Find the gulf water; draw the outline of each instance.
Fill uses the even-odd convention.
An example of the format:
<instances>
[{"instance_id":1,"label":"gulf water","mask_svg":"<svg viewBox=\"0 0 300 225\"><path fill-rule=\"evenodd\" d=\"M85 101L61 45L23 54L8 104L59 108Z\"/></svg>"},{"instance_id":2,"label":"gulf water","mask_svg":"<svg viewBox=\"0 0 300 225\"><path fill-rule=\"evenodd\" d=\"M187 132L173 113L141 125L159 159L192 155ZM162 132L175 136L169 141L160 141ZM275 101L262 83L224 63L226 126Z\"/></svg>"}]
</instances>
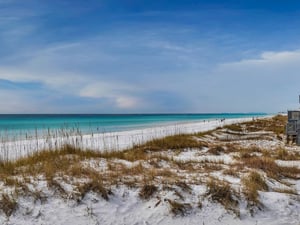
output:
<instances>
[{"instance_id":1,"label":"gulf water","mask_svg":"<svg viewBox=\"0 0 300 225\"><path fill-rule=\"evenodd\" d=\"M0 136L2 140L28 139L34 137L52 134L56 132L57 136L61 132L88 134L108 132L119 131L124 131L145 128L153 126L160 126L185 122L190 122L208 120L252 117L260 117L267 114L261 113L221 113L219 114L4 114L0 115Z\"/></svg>"}]
</instances>

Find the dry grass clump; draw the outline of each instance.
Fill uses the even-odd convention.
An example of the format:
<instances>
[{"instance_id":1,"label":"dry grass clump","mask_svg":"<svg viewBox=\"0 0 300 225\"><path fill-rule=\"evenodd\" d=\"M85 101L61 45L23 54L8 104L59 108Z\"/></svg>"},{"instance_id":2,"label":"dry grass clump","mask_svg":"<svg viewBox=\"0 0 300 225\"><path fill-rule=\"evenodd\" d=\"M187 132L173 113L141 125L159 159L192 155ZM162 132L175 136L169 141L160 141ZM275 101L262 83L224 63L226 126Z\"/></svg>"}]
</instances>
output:
<instances>
[{"instance_id":1,"label":"dry grass clump","mask_svg":"<svg viewBox=\"0 0 300 225\"><path fill-rule=\"evenodd\" d=\"M44 177L47 182L48 187L54 190L54 193L58 193L61 197L67 197L69 193L66 192L58 179L56 178L65 176L75 178L85 178L90 181L86 184L82 185L77 184L78 189L80 194L80 198L83 198L87 192L92 191L100 194L104 199L108 200L108 195L109 191L105 189L102 183L102 178L100 173L89 167L83 167L81 163L83 160L91 158L100 158L102 154L91 151L85 151L69 146L64 146L61 150L45 151L36 153L26 158L20 159L14 162L2 162L0 166L0 178L6 181L6 186L14 186L19 194L36 196L35 199L39 199L38 193L35 193L29 190L27 185L18 181L13 177L37 177L41 175ZM109 181L113 177L108 177Z\"/></svg>"},{"instance_id":2,"label":"dry grass clump","mask_svg":"<svg viewBox=\"0 0 300 225\"><path fill-rule=\"evenodd\" d=\"M18 184L18 180L14 177L5 176L7 177L3 177L3 181L6 186L16 186Z\"/></svg>"},{"instance_id":3,"label":"dry grass clump","mask_svg":"<svg viewBox=\"0 0 300 225\"><path fill-rule=\"evenodd\" d=\"M146 171L146 170L142 163L140 161L138 164L131 167L128 167L122 164L118 164L119 168L120 171L125 175L133 176L138 175L145 174L150 171Z\"/></svg>"},{"instance_id":4,"label":"dry grass clump","mask_svg":"<svg viewBox=\"0 0 300 225\"><path fill-rule=\"evenodd\" d=\"M239 215L239 211L237 207L238 206L238 202L234 197L234 192L228 183L219 180L213 179L215 180L211 179L207 182L207 187L208 189L206 195L210 197L212 200L221 204L225 207L225 209L229 210L236 214L238 217Z\"/></svg>"},{"instance_id":5,"label":"dry grass clump","mask_svg":"<svg viewBox=\"0 0 300 225\"><path fill-rule=\"evenodd\" d=\"M242 160L242 164L243 166L247 166L248 168L257 169L261 170L267 173L267 175L273 178L279 178L280 174L280 167L275 163L274 159L267 157L263 157L253 156L255 157L243 158Z\"/></svg>"},{"instance_id":6,"label":"dry grass clump","mask_svg":"<svg viewBox=\"0 0 300 225\"><path fill-rule=\"evenodd\" d=\"M201 148L207 145L197 140L191 135L180 134L180 135L169 136L164 138L156 139L152 140L140 145L137 145L130 149L123 151L109 151L101 153L97 156L107 159L116 158L125 160L133 162L139 160L146 160L152 157L151 152L159 152L169 150L182 150L188 148Z\"/></svg>"},{"instance_id":7,"label":"dry grass clump","mask_svg":"<svg viewBox=\"0 0 300 225\"><path fill-rule=\"evenodd\" d=\"M167 200L170 206L170 210L175 216L179 215L180 216L184 216L188 214L188 213L192 208L192 206L190 204L186 203L181 203L177 201L168 199Z\"/></svg>"},{"instance_id":8,"label":"dry grass clump","mask_svg":"<svg viewBox=\"0 0 300 225\"><path fill-rule=\"evenodd\" d=\"M284 160L300 160L300 156L299 152L295 152L295 153L290 152L283 148L278 148L275 153L275 156L273 156L277 159Z\"/></svg>"},{"instance_id":9,"label":"dry grass clump","mask_svg":"<svg viewBox=\"0 0 300 225\"><path fill-rule=\"evenodd\" d=\"M243 158L241 163L240 166L245 166L249 168L256 169L258 169L265 172L268 176L275 179L288 178L298 179L300 175L300 169L296 167L286 167L277 165L274 159L269 157L259 157L256 156L248 158Z\"/></svg>"},{"instance_id":10,"label":"dry grass clump","mask_svg":"<svg viewBox=\"0 0 300 225\"><path fill-rule=\"evenodd\" d=\"M93 178L98 176L99 174L98 172L93 169L89 167L83 167L81 163L79 162L75 162L70 165L69 166L64 172L65 174L74 178Z\"/></svg>"},{"instance_id":11,"label":"dry grass clump","mask_svg":"<svg viewBox=\"0 0 300 225\"><path fill-rule=\"evenodd\" d=\"M295 179L299 179L300 177L300 168L299 168L296 166L289 167L287 166L283 166L279 168L281 169L280 170L281 176L288 178Z\"/></svg>"},{"instance_id":12,"label":"dry grass clump","mask_svg":"<svg viewBox=\"0 0 300 225\"><path fill-rule=\"evenodd\" d=\"M239 171L235 168L231 167L233 168L228 169L230 168L223 170L223 174L226 175L234 177L239 177Z\"/></svg>"},{"instance_id":13,"label":"dry grass clump","mask_svg":"<svg viewBox=\"0 0 300 225\"><path fill-rule=\"evenodd\" d=\"M0 204L0 208L3 213L8 217L9 217L14 213L18 206L17 201L13 198L7 194L2 194L1 197Z\"/></svg>"},{"instance_id":14,"label":"dry grass clump","mask_svg":"<svg viewBox=\"0 0 300 225\"><path fill-rule=\"evenodd\" d=\"M34 190L36 191L31 191L26 194L30 194L34 199L34 203L37 203L35 202L40 201L41 204L45 203L47 200L47 195L40 190Z\"/></svg>"},{"instance_id":15,"label":"dry grass clump","mask_svg":"<svg viewBox=\"0 0 300 225\"><path fill-rule=\"evenodd\" d=\"M245 159L250 158L256 153L260 153L263 151L259 148L254 146L253 147L245 148L238 148L239 156L240 159Z\"/></svg>"},{"instance_id":16,"label":"dry grass clump","mask_svg":"<svg viewBox=\"0 0 300 225\"><path fill-rule=\"evenodd\" d=\"M279 115L276 116L271 118L255 120L243 123L246 127L246 130L250 132L262 131L262 130L266 131L270 131L274 133L278 136L284 134L286 122L287 122L287 116Z\"/></svg>"},{"instance_id":17,"label":"dry grass clump","mask_svg":"<svg viewBox=\"0 0 300 225\"><path fill-rule=\"evenodd\" d=\"M276 115L278 116L273 117L269 123L266 126L265 130L267 131L271 131L275 133L277 135L284 134L285 130L285 126L287 121L287 116L280 115Z\"/></svg>"},{"instance_id":18,"label":"dry grass clump","mask_svg":"<svg viewBox=\"0 0 300 225\"><path fill-rule=\"evenodd\" d=\"M209 131L199 132L195 134L195 136L201 138L206 136L213 135L211 134L215 131L211 130Z\"/></svg>"},{"instance_id":19,"label":"dry grass clump","mask_svg":"<svg viewBox=\"0 0 300 225\"><path fill-rule=\"evenodd\" d=\"M241 151L240 153L239 151L239 156L237 156L241 159L247 159L252 157L252 153L247 151Z\"/></svg>"},{"instance_id":20,"label":"dry grass clump","mask_svg":"<svg viewBox=\"0 0 300 225\"><path fill-rule=\"evenodd\" d=\"M241 124L230 124L232 125L227 125L222 128L237 132L242 132L243 130L243 126L242 128Z\"/></svg>"},{"instance_id":21,"label":"dry grass clump","mask_svg":"<svg viewBox=\"0 0 300 225\"><path fill-rule=\"evenodd\" d=\"M225 162L204 162L206 163L202 164L202 171L207 173L215 171L219 171L223 169L223 165L221 165Z\"/></svg>"},{"instance_id":22,"label":"dry grass clump","mask_svg":"<svg viewBox=\"0 0 300 225\"><path fill-rule=\"evenodd\" d=\"M178 181L174 184L179 187L183 190L183 191L188 192L190 193L192 190L192 188L184 181Z\"/></svg>"},{"instance_id":23,"label":"dry grass clump","mask_svg":"<svg viewBox=\"0 0 300 225\"><path fill-rule=\"evenodd\" d=\"M155 185L151 184L145 184L141 189L139 193L139 197L142 199L146 200L150 199L153 195L155 193L159 190L158 189Z\"/></svg>"},{"instance_id":24,"label":"dry grass clump","mask_svg":"<svg viewBox=\"0 0 300 225\"><path fill-rule=\"evenodd\" d=\"M287 118L286 116L278 115L276 116L271 118L261 119L257 119L259 120L254 119L251 121L246 122L238 124L227 125L222 128L228 129L228 133L230 131L242 134L242 132L249 132L268 131L273 132L277 137L278 139L282 140L282 135L284 135ZM250 137L246 139L262 139L265 137L261 136L263 137Z\"/></svg>"},{"instance_id":25,"label":"dry grass clump","mask_svg":"<svg viewBox=\"0 0 300 225\"><path fill-rule=\"evenodd\" d=\"M149 171L151 175L151 173L152 171L152 174L156 177L167 177L176 179L179 176L173 172L169 169L167 168L163 168L165 169L154 169L151 171L151 170Z\"/></svg>"},{"instance_id":26,"label":"dry grass clump","mask_svg":"<svg viewBox=\"0 0 300 225\"><path fill-rule=\"evenodd\" d=\"M195 171L195 169L199 163L199 162L186 161L180 160L173 160L172 163L175 167L176 168L181 169L179 170L190 171Z\"/></svg>"},{"instance_id":27,"label":"dry grass clump","mask_svg":"<svg viewBox=\"0 0 300 225\"><path fill-rule=\"evenodd\" d=\"M226 143L224 146L225 150L226 148L226 153L237 152L239 151L239 147L235 144L230 143Z\"/></svg>"},{"instance_id":28,"label":"dry grass clump","mask_svg":"<svg viewBox=\"0 0 300 225\"><path fill-rule=\"evenodd\" d=\"M67 194L66 190L64 189L60 183L60 182L53 178L49 179L48 178L47 183L48 187L54 190L56 194L57 193L61 195L59 196L61 196L65 197Z\"/></svg>"},{"instance_id":29,"label":"dry grass clump","mask_svg":"<svg viewBox=\"0 0 300 225\"><path fill-rule=\"evenodd\" d=\"M278 159L285 160L287 160L288 157L289 159L289 154L287 150L283 148L280 148L276 150L276 156L274 156Z\"/></svg>"},{"instance_id":30,"label":"dry grass clump","mask_svg":"<svg viewBox=\"0 0 300 225\"><path fill-rule=\"evenodd\" d=\"M13 191L14 194L10 196L17 198L16 199L20 196L32 197L34 199L34 203L35 202L39 200L41 203L45 203L47 199L47 198L43 192L39 190L30 189L28 185L30 184L30 180L23 178L19 178L21 179L15 179L15 183L12 185L8 185L14 188Z\"/></svg>"},{"instance_id":31,"label":"dry grass clump","mask_svg":"<svg viewBox=\"0 0 300 225\"><path fill-rule=\"evenodd\" d=\"M242 179L242 183L244 184L246 188L253 187L252 189L259 190L267 191L268 190L268 186L265 181L259 173L255 171L251 171L246 177Z\"/></svg>"},{"instance_id":32,"label":"dry grass clump","mask_svg":"<svg viewBox=\"0 0 300 225\"><path fill-rule=\"evenodd\" d=\"M217 146L210 148L209 149L207 152L213 155L220 155L225 152L225 151L224 147L217 145L219 146Z\"/></svg>"},{"instance_id":33,"label":"dry grass clump","mask_svg":"<svg viewBox=\"0 0 300 225\"><path fill-rule=\"evenodd\" d=\"M28 186L26 182L24 181L19 181L15 184L17 185L14 185L15 189L15 192L19 195L25 195L30 193L31 195L31 191Z\"/></svg>"},{"instance_id":34,"label":"dry grass clump","mask_svg":"<svg viewBox=\"0 0 300 225\"><path fill-rule=\"evenodd\" d=\"M87 151L89 150L84 151L69 145L66 145L60 149L54 150L48 150L37 152L25 158L22 158L16 161L4 162L0 162L0 178L4 179L4 178L8 176L19 175L29 175L34 176L41 173L45 174L46 177L50 176L59 170L63 171L72 163L77 162L84 159L100 157L102 154L92 151Z\"/></svg>"},{"instance_id":35,"label":"dry grass clump","mask_svg":"<svg viewBox=\"0 0 300 225\"><path fill-rule=\"evenodd\" d=\"M156 168L163 168L166 164L171 163L173 163L174 159L173 157L169 157L168 155L164 154L157 153L155 154L151 154L151 155L148 160L147 162L153 167Z\"/></svg>"},{"instance_id":36,"label":"dry grass clump","mask_svg":"<svg viewBox=\"0 0 300 225\"><path fill-rule=\"evenodd\" d=\"M137 147L139 148L146 149L149 151L154 151L173 150L181 150L187 148L200 148L205 147L203 143L197 140L192 136L190 135L181 134L179 135L169 136L164 138L151 140L144 144L140 146Z\"/></svg>"},{"instance_id":37,"label":"dry grass clump","mask_svg":"<svg viewBox=\"0 0 300 225\"><path fill-rule=\"evenodd\" d=\"M253 211L256 206L259 206L259 208L261 204L258 197L258 191L267 191L268 189L268 187L265 181L261 176L260 174L254 171L253 170L250 174L242 179L243 191L246 198L248 202L248 207L250 210L251 214L253 214Z\"/></svg>"},{"instance_id":38,"label":"dry grass clump","mask_svg":"<svg viewBox=\"0 0 300 225\"><path fill-rule=\"evenodd\" d=\"M85 196L88 192L93 191L93 192L101 195L101 197L107 201L109 200L109 194L113 194L112 193L111 191L106 189L103 184L101 180L99 179L94 179L82 185L78 185L79 198L78 201L81 201Z\"/></svg>"},{"instance_id":39,"label":"dry grass clump","mask_svg":"<svg viewBox=\"0 0 300 225\"><path fill-rule=\"evenodd\" d=\"M109 159L121 159L133 162L139 160L147 160L149 157L149 155L145 149L141 146L136 146L131 149L130 149L123 151L108 151L100 153L99 152L99 156L102 158Z\"/></svg>"}]
</instances>

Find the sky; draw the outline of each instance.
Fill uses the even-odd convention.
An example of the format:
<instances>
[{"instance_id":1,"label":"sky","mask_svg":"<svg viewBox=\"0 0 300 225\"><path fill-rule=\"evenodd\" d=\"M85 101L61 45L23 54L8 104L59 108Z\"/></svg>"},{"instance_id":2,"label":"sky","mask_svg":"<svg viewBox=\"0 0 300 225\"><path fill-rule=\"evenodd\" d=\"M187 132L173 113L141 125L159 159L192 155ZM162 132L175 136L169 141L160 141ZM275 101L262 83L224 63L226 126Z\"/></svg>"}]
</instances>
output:
<instances>
[{"instance_id":1,"label":"sky","mask_svg":"<svg viewBox=\"0 0 300 225\"><path fill-rule=\"evenodd\" d=\"M298 98L300 91L300 0L171 0L25 0L0 0L0 113L211 113L234 112L260 112L273 113L299 107Z\"/></svg>"}]
</instances>

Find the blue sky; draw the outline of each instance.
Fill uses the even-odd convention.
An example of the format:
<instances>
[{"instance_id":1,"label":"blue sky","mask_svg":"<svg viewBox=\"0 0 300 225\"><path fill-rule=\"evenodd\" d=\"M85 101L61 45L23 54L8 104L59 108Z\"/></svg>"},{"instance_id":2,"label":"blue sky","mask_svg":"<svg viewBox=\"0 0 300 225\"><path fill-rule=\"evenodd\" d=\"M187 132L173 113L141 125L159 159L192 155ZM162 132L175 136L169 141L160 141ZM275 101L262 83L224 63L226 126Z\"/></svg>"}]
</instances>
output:
<instances>
[{"instance_id":1,"label":"blue sky","mask_svg":"<svg viewBox=\"0 0 300 225\"><path fill-rule=\"evenodd\" d=\"M229 0L225 1L215 0L150 1L136 0L111 1L99 0L25 0L0 0L0 113L117 113L220 112L275 112L298 107L300 71L300 1L286 0Z\"/></svg>"}]
</instances>

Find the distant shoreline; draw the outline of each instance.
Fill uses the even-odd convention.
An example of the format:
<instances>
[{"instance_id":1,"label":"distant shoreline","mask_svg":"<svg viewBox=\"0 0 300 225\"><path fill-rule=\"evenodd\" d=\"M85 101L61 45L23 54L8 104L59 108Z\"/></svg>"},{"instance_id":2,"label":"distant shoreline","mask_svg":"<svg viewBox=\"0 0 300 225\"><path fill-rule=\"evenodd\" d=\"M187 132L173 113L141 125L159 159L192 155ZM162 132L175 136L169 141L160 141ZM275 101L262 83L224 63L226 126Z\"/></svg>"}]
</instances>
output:
<instances>
[{"instance_id":1,"label":"distant shoreline","mask_svg":"<svg viewBox=\"0 0 300 225\"><path fill-rule=\"evenodd\" d=\"M68 132L70 135L104 133L126 131L130 131L140 129L158 127L191 122L195 123L207 120L236 118L257 117L266 116L270 114L258 113L204 113L200 114L192 113L178 114L172 113L174 114L0 114L0 133L1 141L10 141L35 139L52 136L57 136L62 132Z\"/></svg>"},{"instance_id":2,"label":"distant shoreline","mask_svg":"<svg viewBox=\"0 0 300 225\"><path fill-rule=\"evenodd\" d=\"M127 131L110 132L78 135L71 135L67 133L63 133L56 137L39 138L27 140L19 140L7 142L0 142L0 159L5 161L9 160L13 160L31 155L35 152L46 149L57 149L67 144L74 146L81 149L88 149L98 151L121 151L150 140L161 138L178 134L189 134L208 131L226 125L254 120L252 116L247 118L240 118L220 120L220 119L205 120L196 122L186 122L171 124L163 126L157 126ZM255 117L258 118L273 117L269 115L270 116Z\"/></svg>"}]
</instances>

